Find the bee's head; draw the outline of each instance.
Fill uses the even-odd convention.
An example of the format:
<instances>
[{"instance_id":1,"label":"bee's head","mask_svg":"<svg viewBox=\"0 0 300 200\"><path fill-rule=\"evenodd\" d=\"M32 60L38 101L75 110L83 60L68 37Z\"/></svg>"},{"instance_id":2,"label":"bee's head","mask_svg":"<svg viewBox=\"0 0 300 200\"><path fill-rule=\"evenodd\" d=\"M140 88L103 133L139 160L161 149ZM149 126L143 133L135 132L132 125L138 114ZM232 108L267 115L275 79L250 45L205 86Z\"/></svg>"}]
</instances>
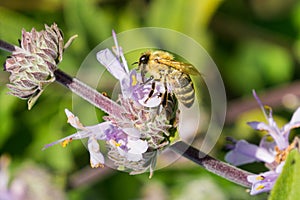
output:
<instances>
[{"instance_id":1,"label":"bee's head","mask_svg":"<svg viewBox=\"0 0 300 200\"><path fill-rule=\"evenodd\" d=\"M140 57L139 61L138 65L139 63L139 66L143 64L148 64L149 58L150 58L150 54L146 54L148 53L144 54Z\"/></svg>"},{"instance_id":2,"label":"bee's head","mask_svg":"<svg viewBox=\"0 0 300 200\"><path fill-rule=\"evenodd\" d=\"M138 67L140 71L141 69L141 73L143 81L144 83L144 79L146 72L147 74L148 69L147 68L150 57L150 53L146 52L147 53L142 54L140 58L139 57Z\"/></svg>"}]
</instances>

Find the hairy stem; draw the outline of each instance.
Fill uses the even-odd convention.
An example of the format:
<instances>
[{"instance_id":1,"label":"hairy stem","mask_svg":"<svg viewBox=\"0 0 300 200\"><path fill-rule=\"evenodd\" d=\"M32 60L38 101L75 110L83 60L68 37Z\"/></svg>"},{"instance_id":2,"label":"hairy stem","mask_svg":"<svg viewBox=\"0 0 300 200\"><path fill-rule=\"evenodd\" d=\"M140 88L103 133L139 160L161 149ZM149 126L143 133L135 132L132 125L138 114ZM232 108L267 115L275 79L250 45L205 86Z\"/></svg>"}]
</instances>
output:
<instances>
[{"instance_id":1,"label":"hairy stem","mask_svg":"<svg viewBox=\"0 0 300 200\"><path fill-rule=\"evenodd\" d=\"M85 84L79 80L75 78L73 78L64 72L58 69L54 72L56 79L56 81L63 85L69 89L74 93L81 97L93 105L104 111L106 113L118 118L122 118L123 108L118 104L89 86Z\"/></svg>"},{"instance_id":2,"label":"hairy stem","mask_svg":"<svg viewBox=\"0 0 300 200\"><path fill-rule=\"evenodd\" d=\"M2 40L0 40L0 49L10 52L13 52L16 48L16 46L10 44Z\"/></svg>"},{"instance_id":3,"label":"hairy stem","mask_svg":"<svg viewBox=\"0 0 300 200\"><path fill-rule=\"evenodd\" d=\"M228 180L235 183L245 187L251 187L251 183L247 181L247 176L252 174L248 172L237 168L233 166L218 160L208 155L189 145L182 141L179 141L169 147L173 150L173 151L177 153L198 164L207 170Z\"/></svg>"}]
</instances>

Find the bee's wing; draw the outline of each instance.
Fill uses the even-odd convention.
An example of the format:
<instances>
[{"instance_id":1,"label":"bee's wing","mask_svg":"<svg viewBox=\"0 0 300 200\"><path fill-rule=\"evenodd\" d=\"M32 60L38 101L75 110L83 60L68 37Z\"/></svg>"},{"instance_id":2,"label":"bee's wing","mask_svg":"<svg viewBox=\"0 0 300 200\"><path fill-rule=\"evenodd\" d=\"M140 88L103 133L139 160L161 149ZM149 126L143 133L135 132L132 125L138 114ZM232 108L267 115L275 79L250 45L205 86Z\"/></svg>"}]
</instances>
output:
<instances>
[{"instance_id":1,"label":"bee's wing","mask_svg":"<svg viewBox=\"0 0 300 200\"><path fill-rule=\"evenodd\" d=\"M177 61L164 59L158 59L157 62L171 67L176 69L186 74L191 75L201 75L199 71L192 65L190 64Z\"/></svg>"}]
</instances>

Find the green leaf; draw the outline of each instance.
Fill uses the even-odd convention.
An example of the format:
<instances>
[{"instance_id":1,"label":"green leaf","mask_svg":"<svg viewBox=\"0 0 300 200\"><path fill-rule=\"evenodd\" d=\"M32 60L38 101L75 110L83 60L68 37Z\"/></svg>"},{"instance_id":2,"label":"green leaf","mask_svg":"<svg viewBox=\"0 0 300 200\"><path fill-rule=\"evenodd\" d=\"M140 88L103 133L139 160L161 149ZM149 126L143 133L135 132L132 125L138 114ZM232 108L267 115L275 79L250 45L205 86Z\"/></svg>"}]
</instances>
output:
<instances>
[{"instance_id":1,"label":"green leaf","mask_svg":"<svg viewBox=\"0 0 300 200\"><path fill-rule=\"evenodd\" d=\"M289 154L282 172L281 174L278 178L272 190L270 195L269 200L294 200L299 199L300 195L300 189L299 191L300 185L300 155L298 151L297 150L293 150Z\"/></svg>"}]
</instances>

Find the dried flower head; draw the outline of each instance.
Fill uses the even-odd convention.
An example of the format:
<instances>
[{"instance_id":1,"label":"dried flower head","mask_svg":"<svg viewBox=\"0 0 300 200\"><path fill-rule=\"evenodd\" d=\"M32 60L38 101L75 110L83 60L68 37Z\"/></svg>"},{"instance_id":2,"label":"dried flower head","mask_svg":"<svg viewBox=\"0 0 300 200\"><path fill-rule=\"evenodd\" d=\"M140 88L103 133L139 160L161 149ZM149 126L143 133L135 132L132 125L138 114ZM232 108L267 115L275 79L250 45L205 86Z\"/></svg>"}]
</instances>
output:
<instances>
[{"instance_id":1,"label":"dried flower head","mask_svg":"<svg viewBox=\"0 0 300 200\"><path fill-rule=\"evenodd\" d=\"M55 23L50 27L45 24L45 30L37 31L33 28L30 32L26 32L23 28L22 33L22 37L20 41L20 47L16 47L11 56L6 61L4 66L5 70L11 73L9 79L11 83L6 86L11 90L9 94L16 96L22 99L28 99L28 109L30 109L41 94L46 86L55 81L54 71L57 69L57 64L61 61L64 48L63 35ZM73 36L69 41L74 40ZM69 45L68 41L67 45Z\"/></svg>"}]
</instances>

